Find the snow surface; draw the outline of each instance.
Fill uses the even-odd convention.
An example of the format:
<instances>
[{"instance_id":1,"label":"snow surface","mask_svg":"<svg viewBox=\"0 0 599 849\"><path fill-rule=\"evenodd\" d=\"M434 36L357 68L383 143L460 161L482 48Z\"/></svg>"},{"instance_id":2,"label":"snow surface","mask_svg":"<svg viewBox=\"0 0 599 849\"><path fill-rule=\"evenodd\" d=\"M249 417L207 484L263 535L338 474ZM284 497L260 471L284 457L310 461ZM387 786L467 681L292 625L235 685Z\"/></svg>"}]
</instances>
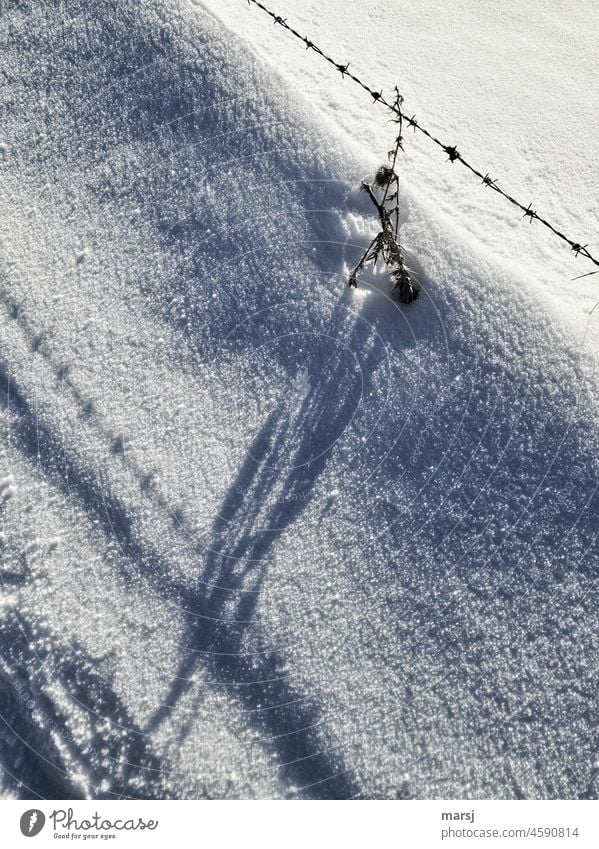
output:
<instances>
[{"instance_id":1,"label":"snow surface","mask_svg":"<svg viewBox=\"0 0 599 849\"><path fill-rule=\"evenodd\" d=\"M561 0L537 0L524 4L508 1L482 4L476 0L401 2L397 0L325 0L273 0L272 7L332 56L390 98L396 84L405 98L404 109L447 144L455 144L463 155L523 203L532 205L573 239L598 251L599 186L597 116L593 100L599 81L599 53L596 48L599 14L594 0L580 0L574 5ZM571 278L594 268L574 256L541 226L521 221L520 212L484 189L460 166L451 167L443 153L420 135L407 134L400 173L418 193L420 203L434 206L434 215L460 229L460 240L475 244L497 263L517 268L525 279L579 326L597 300L597 277L571 284ZM385 112L346 80L342 85L336 72L269 21L262 12L237 0L193 0L195 5L207 8L245 39L259 57L269 63L318 108L330 124L343 127L354 140L382 158L390 145L391 129L385 120ZM598 341L595 322L591 330Z\"/></svg>"},{"instance_id":2,"label":"snow surface","mask_svg":"<svg viewBox=\"0 0 599 849\"><path fill-rule=\"evenodd\" d=\"M596 279L568 282L584 269L548 234L531 235L507 207L461 179L421 144L407 153L401 235L423 283L420 301L403 309L389 299L384 274L367 274L356 292L345 288L345 273L370 239L375 219L358 187L388 147L386 120L339 79L321 82L322 69L242 3L175 0L0 2L1 147L0 176L0 575L0 759L4 797L97 798L596 798L598 770L597 442ZM398 20L420 39L405 38L410 101L460 140L479 137L483 154L496 134L478 135L486 57L465 72L474 45L463 17L459 61L431 0ZM536 161L529 187L551 188L550 170L561 162L560 194L549 201L576 233L596 226L596 184L580 175L596 136L559 125L579 153L528 147L520 163ZM278 3L344 54L356 55L373 79L394 66L393 49L357 29L358 4L340 3ZM518 101L492 154L500 166L512 130L524 145L544 122L557 132L553 98L530 111ZM535 10L546 50L559 27L574 31L579 10L563 19L553 4ZM508 38L503 97L511 97L519 53ZM449 61L461 78L448 118L446 78ZM570 95L575 98L598 62L590 51ZM428 48L443 59L435 68L419 51L431 32L443 41ZM535 5L509 23L510 32L525 33ZM485 9L480 33L488 45L497 20ZM563 47L555 85L561 85L573 56ZM373 4L367 27L382 28L382 4ZM545 84L546 56L531 86L532 98ZM467 123L457 93L467 86L472 96ZM588 26L576 46L583 58L591 39Z\"/></svg>"}]
</instances>

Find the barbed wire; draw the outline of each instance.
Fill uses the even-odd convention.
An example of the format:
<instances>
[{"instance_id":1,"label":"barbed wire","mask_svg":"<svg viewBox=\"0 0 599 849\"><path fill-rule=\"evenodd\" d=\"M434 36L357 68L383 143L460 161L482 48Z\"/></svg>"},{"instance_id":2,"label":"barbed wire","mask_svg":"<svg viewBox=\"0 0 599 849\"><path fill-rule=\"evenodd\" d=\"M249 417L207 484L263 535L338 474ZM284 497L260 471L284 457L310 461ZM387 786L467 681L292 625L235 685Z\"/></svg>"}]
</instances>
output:
<instances>
[{"instance_id":1,"label":"barbed wire","mask_svg":"<svg viewBox=\"0 0 599 849\"><path fill-rule=\"evenodd\" d=\"M296 30L282 17L274 12L259 0L247 0L248 4L256 6L271 18L275 24L285 29L305 45L307 50L312 50L340 73L343 79L348 78L360 87L372 97L374 102L380 104L399 117L408 125L425 136L447 154L449 163L458 162L474 175L480 179L482 184L502 196L514 206L523 212L523 218L528 218L531 224L534 219L548 229L557 237L569 245L575 256L582 255L599 267L599 261L588 251L588 243L584 244L571 239L533 209L531 203L526 206L500 187L495 179L475 167L464 158L455 145L445 144L417 121L415 115L410 116L401 109L400 100L388 101L381 90L373 89L349 69L350 63L340 63L328 55L313 41ZM579 279L599 272L589 272L573 279Z\"/></svg>"}]
</instances>

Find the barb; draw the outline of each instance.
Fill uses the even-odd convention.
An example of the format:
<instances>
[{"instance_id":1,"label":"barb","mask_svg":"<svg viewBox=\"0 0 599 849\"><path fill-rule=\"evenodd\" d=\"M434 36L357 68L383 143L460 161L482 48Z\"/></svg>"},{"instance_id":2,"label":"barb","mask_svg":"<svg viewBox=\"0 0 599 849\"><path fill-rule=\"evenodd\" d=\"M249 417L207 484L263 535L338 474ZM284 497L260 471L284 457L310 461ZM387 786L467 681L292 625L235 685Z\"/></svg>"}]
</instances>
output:
<instances>
[{"instance_id":1,"label":"barb","mask_svg":"<svg viewBox=\"0 0 599 849\"><path fill-rule=\"evenodd\" d=\"M370 95L374 102L382 105L412 127L414 132L418 131L446 153L451 164L457 162L481 180L484 188L488 187L503 197L511 204L520 210L530 223L537 221L568 245L578 258L580 254L599 267L599 260L592 255L585 244L572 240L532 208L532 204L524 205L500 187L495 179L491 179L488 173L484 174L464 158L455 145L445 144L418 122L414 115L408 116L401 107L401 101L388 101L381 90L376 91L349 70L349 63L340 63L328 55L310 39L297 31L284 19L270 9L259 0L247 0L248 4L256 6L271 18L275 24L284 28L305 45L307 50L311 50L322 58L341 74L343 79L348 78ZM587 276L598 272L590 272Z\"/></svg>"}]
</instances>

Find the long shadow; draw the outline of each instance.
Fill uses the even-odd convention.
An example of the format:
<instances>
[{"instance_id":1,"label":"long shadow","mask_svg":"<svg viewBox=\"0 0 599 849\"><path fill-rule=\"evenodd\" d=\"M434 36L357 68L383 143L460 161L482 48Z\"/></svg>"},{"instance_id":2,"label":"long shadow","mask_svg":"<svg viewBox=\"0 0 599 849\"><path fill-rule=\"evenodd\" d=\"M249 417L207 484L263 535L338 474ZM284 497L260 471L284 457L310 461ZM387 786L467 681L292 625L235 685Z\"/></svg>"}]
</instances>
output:
<instances>
[{"instance_id":1,"label":"long shadow","mask_svg":"<svg viewBox=\"0 0 599 849\"><path fill-rule=\"evenodd\" d=\"M277 651L264 648L265 641L253 619L267 567L267 555L286 528L295 521L309 502L313 485L325 466L331 433L338 434L349 424L357 399L354 385L349 384L340 354L314 392L305 393L289 408L271 413L260 430L215 521L198 585L192 588L173 578L170 564L136 535L134 522L125 505L107 490L106 483L90 469L80 467L73 457L66 458L63 442L36 416L5 366L0 363L0 376L4 396L17 414L11 424L11 437L22 452L38 463L42 471L98 521L106 536L117 536L127 563L123 578L148 581L161 596L176 597L186 612L186 645L166 703L149 721L147 731L157 729L189 687L188 679L197 663L202 662L211 673L215 686L224 687L244 705L250 722L270 738L269 746L280 765L282 781L302 789L302 796L317 798L348 798L359 791L343 764L342 759L329 751L315 728L321 716L319 708L301 695L281 673L284 660ZM372 348L368 327L356 322L348 346L364 352L366 362ZM177 531L189 538L192 534L183 516ZM251 631L255 651L245 648ZM339 399L331 416L332 392ZM155 507L168 502L161 495Z\"/></svg>"},{"instance_id":2,"label":"long shadow","mask_svg":"<svg viewBox=\"0 0 599 849\"><path fill-rule=\"evenodd\" d=\"M273 741L284 782L304 789L303 795L319 798L346 798L358 792L354 781L344 769L341 758L323 750L323 739L313 728L321 718L320 711L297 693L287 678L281 677L282 657L275 651L248 652L248 639L268 566L267 556L286 528L296 521L309 502L312 488L327 462L327 443L331 430L337 431L350 421L355 401L350 392L341 397L335 415L326 419L322 412L333 391L339 393L340 367L332 368L313 395L306 397L298 413L303 436L299 436L285 409L271 413L255 438L214 523L197 597L202 599L201 608L187 614L186 647L164 705L154 715L147 726L151 731L164 722L183 695L191 688L190 678L197 663L206 662L216 680L235 693L262 732ZM355 338L354 342L368 348L368 340ZM252 641L260 647L260 634Z\"/></svg>"}]
</instances>

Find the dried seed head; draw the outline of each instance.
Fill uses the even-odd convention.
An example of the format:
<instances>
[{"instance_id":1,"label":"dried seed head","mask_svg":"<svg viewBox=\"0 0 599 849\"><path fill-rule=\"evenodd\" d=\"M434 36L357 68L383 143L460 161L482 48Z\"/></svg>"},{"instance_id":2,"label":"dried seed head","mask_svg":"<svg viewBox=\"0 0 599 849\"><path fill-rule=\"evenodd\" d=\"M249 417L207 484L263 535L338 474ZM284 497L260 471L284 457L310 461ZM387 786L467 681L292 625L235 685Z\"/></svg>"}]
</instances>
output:
<instances>
[{"instance_id":1,"label":"dried seed head","mask_svg":"<svg viewBox=\"0 0 599 849\"><path fill-rule=\"evenodd\" d=\"M396 176L394 170L390 166L386 165L380 166L375 175L375 185L381 188L386 188L394 177Z\"/></svg>"}]
</instances>

